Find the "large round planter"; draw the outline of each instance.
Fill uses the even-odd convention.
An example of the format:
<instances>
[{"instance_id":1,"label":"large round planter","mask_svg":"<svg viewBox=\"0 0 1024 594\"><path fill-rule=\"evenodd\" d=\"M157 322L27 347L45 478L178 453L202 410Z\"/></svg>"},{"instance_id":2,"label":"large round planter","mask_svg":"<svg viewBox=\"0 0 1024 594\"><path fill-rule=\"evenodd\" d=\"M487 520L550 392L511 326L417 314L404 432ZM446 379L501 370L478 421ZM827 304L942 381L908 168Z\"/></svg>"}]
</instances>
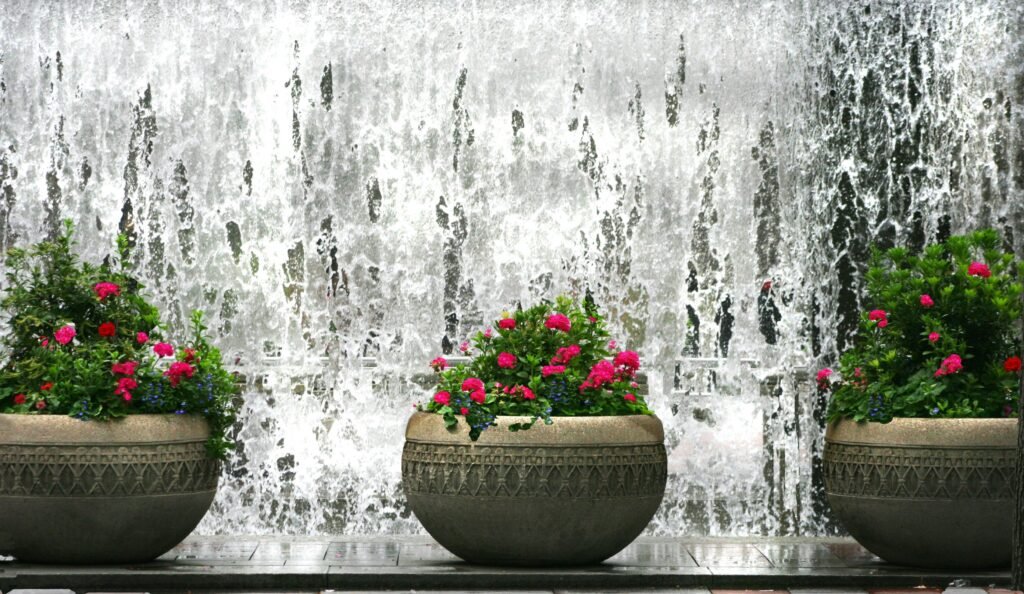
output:
<instances>
[{"instance_id":1,"label":"large round planter","mask_svg":"<svg viewBox=\"0 0 1024 594\"><path fill-rule=\"evenodd\" d=\"M208 456L204 447L210 431L204 419L188 415L133 415L113 421L82 421L66 416L0 414L0 552L27 562L83 564L144 562L154 559L180 542L193 530L212 504L221 464Z\"/></svg>"},{"instance_id":2,"label":"large round planter","mask_svg":"<svg viewBox=\"0 0 1024 594\"><path fill-rule=\"evenodd\" d=\"M539 422L527 431L510 432L508 425L529 420L523 417L497 417L498 426L485 430L476 442L470 441L465 423L460 422L456 431L447 431L441 415L416 412L408 423L402 462L403 487L411 509L429 533L445 548L467 561L481 564L535 566L597 564L623 549L643 531L661 503L666 483L667 467L662 424L656 416L556 417L550 426Z\"/></svg>"},{"instance_id":3,"label":"large round planter","mask_svg":"<svg viewBox=\"0 0 1024 594\"><path fill-rule=\"evenodd\" d=\"M895 564L948 569L984 569L1010 566L1013 507L1013 477L1016 453L1017 427L1016 419L922 419L898 418L887 424L840 421L827 427L824 454L825 487L832 509L851 535L865 548L885 560Z\"/></svg>"}]
</instances>

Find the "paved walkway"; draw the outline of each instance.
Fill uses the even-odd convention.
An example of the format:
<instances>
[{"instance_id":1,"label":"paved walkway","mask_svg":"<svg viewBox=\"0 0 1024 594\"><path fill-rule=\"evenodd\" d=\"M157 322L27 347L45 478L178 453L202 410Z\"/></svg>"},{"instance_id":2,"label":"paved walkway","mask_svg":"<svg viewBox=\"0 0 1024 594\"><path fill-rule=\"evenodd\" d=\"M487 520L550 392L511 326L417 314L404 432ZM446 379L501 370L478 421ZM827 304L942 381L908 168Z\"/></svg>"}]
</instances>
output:
<instances>
[{"instance_id":1,"label":"paved walkway","mask_svg":"<svg viewBox=\"0 0 1024 594\"><path fill-rule=\"evenodd\" d=\"M642 538L604 564L589 567L528 569L475 566L462 562L425 536L381 537L218 537L192 537L155 562L129 566L51 566L24 564L13 561L0 561L0 593L31 594L42 589L63 589L62 594L120 591L149 592L307 592L377 590L408 591L414 590L575 592L656 591L715 593L748 590L760 590L831 594L872 592L926 594L948 591L952 594L1008 594L1009 570L978 572L915 569L885 564L849 539L674 539Z\"/></svg>"}]
</instances>

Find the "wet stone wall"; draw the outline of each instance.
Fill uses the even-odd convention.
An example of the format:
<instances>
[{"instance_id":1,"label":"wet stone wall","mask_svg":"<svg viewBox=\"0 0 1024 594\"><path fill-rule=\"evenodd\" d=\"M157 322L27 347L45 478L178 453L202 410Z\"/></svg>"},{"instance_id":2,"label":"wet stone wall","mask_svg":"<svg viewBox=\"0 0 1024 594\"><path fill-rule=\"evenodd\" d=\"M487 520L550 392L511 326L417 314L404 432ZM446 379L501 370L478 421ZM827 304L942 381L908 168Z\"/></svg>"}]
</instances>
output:
<instances>
[{"instance_id":1,"label":"wet stone wall","mask_svg":"<svg viewBox=\"0 0 1024 594\"><path fill-rule=\"evenodd\" d=\"M832 532L817 470L823 407L806 374L833 360L855 327L866 251L873 242L914 246L980 225L999 227L1019 250L1024 239L1024 10L1015 0L869 1L844 0L637 2L346 2L56 1L7 0L0 14L0 250L53 234L62 217L76 221L87 258L101 260L120 231L130 235L137 268L172 326L180 328L191 308L205 309L228 360L246 379L237 450L202 532L404 534L421 530L401 496L399 461L404 425L413 404L428 394L421 381L427 363L516 302L590 290L608 312L621 343L642 352L651 403L666 424L671 476L664 504L649 529L654 534L820 534Z\"/></svg>"}]
</instances>

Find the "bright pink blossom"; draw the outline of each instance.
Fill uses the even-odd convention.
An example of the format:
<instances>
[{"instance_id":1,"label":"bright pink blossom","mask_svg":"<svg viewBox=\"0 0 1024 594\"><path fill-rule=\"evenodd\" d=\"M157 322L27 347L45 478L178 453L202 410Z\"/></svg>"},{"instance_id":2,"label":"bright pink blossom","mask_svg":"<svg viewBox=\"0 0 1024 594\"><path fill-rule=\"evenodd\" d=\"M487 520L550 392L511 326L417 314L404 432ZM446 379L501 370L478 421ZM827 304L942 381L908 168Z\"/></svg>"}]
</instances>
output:
<instances>
[{"instance_id":1,"label":"bright pink blossom","mask_svg":"<svg viewBox=\"0 0 1024 594\"><path fill-rule=\"evenodd\" d=\"M543 377L547 377L551 375L561 374L565 372L565 365L550 365L548 366L542 366L541 370Z\"/></svg>"},{"instance_id":2,"label":"bright pink blossom","mask_svg":"<svg viewBox=\"0 0 1024 594\"><path fill-rule=\"evenodd\" d=\"M46 403L44 400L40 400L35 403L35 408L38 410L42 410L46 408Z\"/></svg>"},{"instance_id":3,"label":"bright pink blossom","mask_svg":"<svg viewBox=\"0 0 1024 594\"><path fill-rule=\"evenodd\" d=\"M152 348L153 352L157 355L161 357L166 356L172 356L174 353L174 349L172 345L164 342L160 342L155 344Z\"/></svg>"},{"instance_id":4,"label":"bright pink blossom","mask_svg":"<svg viewBox=\"0 0 1024 594\"><path fill-rule=\"evenodd\" d=\"M617 367L623 367L634 373L640 368L640 362L638 354L634 351L622 351L615 356L614 363Z\"/></svg>"},{"instance_id":5,"label":"bright pink blossom","mask_svg":"<svg viewBox=\"0 0 1024 594\"><path fill-rule=\"evenodd\" d=\"M928 340L932 343L934 343L938 341L941 337L941 335L937 332L932 331L928 336Z\"/></svg>"},{"instance_id":6,"label":"bright pink blossom","mask_svg":"<svg viewBox=\"0 0 1024 594\"><path fill-rule=\"evenodd\" d=\"M465 392L472 392L480 390L484 390L485 387L483 382L479 379L474 377L469 378L465 379L460 388Z\"/></svg>"},{"instance_id":7,"label":"bright pink blossom","mask_svg":"<svg viewBox=\"0 0 1024 594\"><path fill-rule=\"evenodd\" d=\"M517 359L515 355L507 352L503 352L498 355L497 359L497 363L500 368L507 369L511 369L515 367L517 363Z\"/></svg>"},{"instance_id":8,"label":"bright pink blossom","mask_svg":"<svg viewBox=\"0 0 1024 594\"><path fill-rule=\"evenodd\" d=\"M119 296L120 287L117 284L108 282L99 282L94 287L94 291L100 301L104 300L108 296Z\"/></svg>"},{"instance_id":9,"label":"bright pink blossom","mask_svg":"<svg viewBox=\"0 0 1024 594\"><path fill-rule=\"evenodd\" d=\"M586 380L580 385L580 390L591 388L599 388L614 381L615 377L615 368L612 362L605 360L601 360L594 365L591 369Z\"/></svg>"},{"instance_id":10,"label":"bright pink blossom","mask_svg":"<svg viewBox=\"0 0 1024 594\"><path fill-rule=\"evenodd\" d=\"M459 349L462 353L467 353L469 349L469 343L464 341L460 344Z\"/></svg>"},{"instance_id":11,"label":"bright pink blossom","mask_svg":"<svg viewBox=\"0 0 1024 594\"><path fill-rule=\"evenodd\" d=\"M176 387L180 382L183 377L188 378L193 377L194 369L190 364L182 361L177 361L172 363L164 375L168 377L172 386Z\"/></svg>"},{"instance_id":12,"label":"bright pink blossom","mask_svg":"<svg viewBox=\"0 0 1024 594\"><path fill-rule=\"evenodd\" d=\"M960 356L956 354L951 354L942 361L939 369L935 372L934 377L940 377L956 373L963 369L962 361Z\"/></svg>"},{"instance_id":13,"label":"bright pink blossom","mask_svg":"<svg viewBox=\"0 0 1024 594\"><path fill-rule=\"evenodd\" d=\"M112 365L112 372L116 374L131 375L135 373L138 363L135 361L128 361L123 363L116 363Z\"/></svg>"},{"instance_id":14,"label":"bright pink blossom","mask_svg":"<svg viewBox=\"0 0 1024 594\"><path fill-rule=\"evenodd\" d=\"M968 268L968 274L974 276L979 276L984 278L988 278L991 276L991 272L989 268L986 264L978 262L972 262Z\"/></svg>"},{"instance_id":15,"label":"bright pink blossom","mask_svg":"<svg viewBox=\"0 0 1024 594\"><path fill-rule=\"evenodd\" d=\"M920 303L923 307L928 308L933 307L934 303L933 299L927 294L922 294L920 297Z\"/></svg>"},{"instance_id":16,"label":"bright pink blossom","mask_svg":"<svg viewBox=\"0 0 1024 594\"><path fill-rule=\"evenodd\" d=\"M447 362L445 358L439 356L432 360L429 365L436 371L440 371L447 368Z\"/></svg>"},{"instance_id":17,"label":"bright pink blossom","mask_svg":"<svg viewBox=\"0 0 1024 594\"><path fill-rule=\"evenodd\" d=\"M548 317L545 323L545 328L559 330L563 332L569 332L571 328L571 323L568 317L560 313L555 313Z\"/></svg>"},{"instance_id":18,"label":"bright pink blossom","mask_svg":"<svg viewBox=\"0 0 1024 594\"><path fill-rule=\"evenodd\" d=\"M486 392L482 389L472 391L470 394L470 399L474 402L478 404L483 404L486 399Z\"/></svg>"},{"instance_id":19,"label":"bright pink blossom","mask_svg":"<svg viewBox=\"0 0 1024 594\"><path fill-rule=\"evenodd\" d=\"M579 345L574 344L567 347L562 347L556 350L556 354L550 361L551 365L567 364L574 358L580 354L581 350Z\"/></svg>"},{"instance_id":20,"label":"bright pink blossom","mask_svg":"<svg viewBox=\"0 0 1024 594\"><path fill-rule=\"evenodd\" d=\"M138 386L137 382L133 378L127 377L118 378L118 385L114 392L115 395L121 395L125 401L130 401L132 398L130 391L134 389Z\"/></svg>"},{"instance_id":21,"label":"bright pink blossom","mask_svg":"<svg viewBox=\"0 0 1024 594\"><path fill-rule=\"evenodd\" d=\"M874 321L883 321L887 319L887 312L883 310L879 309L875 309L870 312L868 316L869 320Z\"/></svg>"},{"instance_id":22,"label":"bright pink blossom","mask_svg":"<svg viewBox=\"0 0 1024 594\"><path fill-rule=\"evenodd\" d=\"M493 335L493 330L490 328L486 328L483 334L484 338L490 339Z\"/></svg>"},{"instance_id":23,"label":"bright pink blossom","mask_svg":"<svg viewBox=\"0 0 1024 594\"><path fill-rule=\"evenodd\" d=\"M521 390L522 397L527 400L532 400L536 398L536 396L532 390L528 387L522 385Z\"/></svg>"},{"instance_id":24,"label":"bright pink blossom","mask_svg":"<svg viewBox=\"0 0 1024 594\"><path fill-rule=\"evenodd\" d=\"M636 402L636 397L634 394L630 393L626 393L623 397L623 399L629 402Z\"/></svg>"},{"instance_id":25,"label":"bright pink blossom","mask_svg":"<svg viewBox=\"0 0 1024 594\"><path fill-rule=\"evenodd\" d=\"M504 318L498 321L498 327L503 330L511 330L515 329L516 325L515 319L511 318Z\"/></svg>"},{"instance_id":26,"label":"bright pink blossom","mask_svg":"<svg viewBox=\"0 0 1024 594\"><path fill-rule=\"evenodd\" d=\"M434 402L446 406L450 404L451 398L450 393L446 391L438 391L433 397Z\"/></svg>"},{"instance_id":27,"label":"bright pink blossom","mask_svg":"<svg viewBox=\"0 0 1024 594\"><path fill-rule=\"evenodd\" d=\"M58 343L65 345L72 341L76 335L76 331L74 327L70 325L64 325L56 331L54 336Z\"/></svg>"},{"instance_id":28,"label":"bright pink blossom","mask_svg":"<svg viewBox=\"0 0 1024 594\"><path fill-rule=\"evenodd\" d=\"M139 344L143 344L147 342L148 342L149 338L148 334L144 332L137 332L136 337L136 339Z\"/></svg>"},{"instance_id":29,"label":"bright pink blossom","mask_svg":"<svg viewBox=\"0 0 1024 594\"><path fill-rule=\"evenodd\" d=\"M616 350L618 346L616 341L614 340L610 340L607 344L607 348L610 350Z\"/></svg>"},{"instance_id":30,"label":"bright pink blossom","mask_svg":"<svg viewBox=\"0 0 1024 594\"><path fill-rule=\"evenodd\" d=\"M833 370L829 368L823 368L817 372L816 379L819 388L826 389L829 387L829 377L833 374Z\"/></svg>"},{"instance_id":31,"label":"bright pink blossom","mask_svg":"<svg viewBox=\"0 0 1024 594\"><path fill-rule=\"evenodd\" d=\"M463 416L467 416L469 413L469 409L465 407L461 407L460 410L460 414Z\"/></svg>"}]
</instances>

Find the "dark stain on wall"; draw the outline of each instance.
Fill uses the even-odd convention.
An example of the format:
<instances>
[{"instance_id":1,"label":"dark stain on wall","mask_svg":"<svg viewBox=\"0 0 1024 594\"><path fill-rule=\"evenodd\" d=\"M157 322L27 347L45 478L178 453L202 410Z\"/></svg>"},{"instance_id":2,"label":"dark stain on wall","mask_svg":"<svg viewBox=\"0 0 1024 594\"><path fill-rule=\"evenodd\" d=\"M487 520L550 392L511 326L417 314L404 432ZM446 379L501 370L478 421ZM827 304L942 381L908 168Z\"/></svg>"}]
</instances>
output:
<instances>
[{"instance_id":1,"label":"dark stain on wall","mask_svg":"<svg viewBox=\"0 0 1024 594\"><path fill-rule=\"evenodd\" d=\"M675 70L666 82L665 98L666 108L666 118L670 127L676 126L678 122L680 99L686 75L686 48L684 36L680 33L678 51Z\"/></svg>"},{"instance_id":2,"label":"dark stain on wall","mask_svg":"<svg viewBox=\"0 0 1024 594\"><path fill-rule=\"evenodd\" d=\"M186 167L179 158L175 164L172 177L168 189L175 205L179 221L178 237L180 251L183 261L188 264L194 264L195 233L194 226L195 212L190 195Z\"/></svg>"},{"instance_id":3,"label":"dark stain on wall","mask_svg":"<svg viewBox=\"0 0 1024 594\"><path fill-rule=\"evenodd\" d=\"M79 168L79 190L84 190L86 187L91 177L93 171L87 157L83 157L82 161Z\"/></svg>"},{"instance_id":4,"label":"dark stain on wall","mask_svg":"<svg viewBox=\"0 0 1024 594\"><path fill-rule=\"evenodd\" d=\"M523 113L518 109L513 109L511 115L511 123L513 131L514 136L518 137L519 131L524 128L525 125Z\"/></svg>"},{"instance_id":5,"label":"dark stain on wall","mask_svg":"<svg viewBox=\"0 0 1024 594\"><path fill-rule=\"evenodd\" d=\"M440 196L435 212L438 225L446 232L442 254L444 283L443 308L445 327L441 342L442 354L451 354L459 339L460 325L459 302L465 303L473 297L472 282L462 285L462 247L468 235L468 222L461 203L455 203L449 215L448 204L444 196Z\"/></svg>"},{"instance_id":6,"label":"dark stain on wall","mask_svg":"<svg viewBox=\"0 0 1024 594\"><path fill-rule=\"evenodd\" d=\"M333 96L333 88L332 65L330 62L324 68L320 84L321 98L321 102L326 111L330 111L332 106Z\"/></svg>"},{"instance_id":7,"label":"dark stain on wall","mask_svg":"<svg viewBox=\"0 0 1024 594\"><path fill-rule=\"evenodd\" d=\"M328 286L327 293L328 297L335 297L340 279L339 266L337 256L338 252L337 241L333 228L333 217L329 215L321 220L320 235L317 240L316 247L317 253L321 260L328 278Z\"/></svg>"},{"instance_id":8,"label":"dark stain on wall","mask_svg":"<svg viewBox=\"0 0 1024 594\"><path fill-rule=\"evenodd\" d=\"M774 137L775 135L773 122L768 120L760 132L758 145L752 148L752 157L757 163L761 174L758 187L754 194L755 248L757 253L758 275L763 278L768 278L779 261L779 245L781 241L779 203L779 178L777 157Z\"/></svg>"},{"instance_id":9,"label":"dark stain on wall","mask_svg":"<svg viewBox=\"0 0 1024 594\"><path fill-rule=\"evenodd\" d=\"M603 166L599 163L596 143L590 131L588 118L584 115L579 148L579 158L577 162L577 168L588 175L595 188L595 193L599 191L599 183L602 177L603 170Z\"/></svg>"},{"instance_id":10,"label":"dark stain on wall","mask_svg":"<svg viewBox=\"0 0 1024 594\"><path fill-rule=\"evenodd\" d=\"M456 81L455 94L452 104L453 114L453 126L452 133L453 155L452 162L454 171L458 171L460 154L464 148L472 145L474 141L474 131L469 113L464 104L464 94L467 78L467 69L462 67Z\"/></svg>"},{"instance_id":11,"label":"dark stain on wall","mask_svg":"<svg viewBox=\"0 0 1024 594\"><path fill-rule=\"evenodd\" d=\"M5 253L8 248L12 246L15 238L11 229L11 213L17 203L17 197L13 182L17 179L19 173L12 156L15 152L15 148L12 144L6 150L0 147L0 252Z\"/></svg>"},{"instance_id":12,"label":"dark stain on wall","mask_svg":"<svg viewBox=\"0 0 1024 594\"><path fill-rule=\"evenodd\" d=\"M576 81L574 85L571 97L571 108L573 114L568 125L569 131L575 131L579 125L579 118L577 114L579 99L582 96L584 89L580 81Z\"/></svg>"},{"instance_id":13,"label":"dark stain on wall","mask_svg":"<svg viewBox=\"0 0 1024 594\"><path fill-rule=\"evenodd\" d=\"M642 93L640 83L636 81L635 86L635 92L633 97L629 102L627 107L628 111L635 123L639 140L644 141L644 119L645 113L642 101Z\"/></svg>"},{"instance_id":14,"label":"dark stain on wall","mask_svg":"<svg viewBox=\"0 0 1024 594\"><path fill-rule=\"evenodd\" d=\"M377 177L373 177L366 185L366 190L368 210L369 217L371 222L375 223L379 221L382 201L382 195Z\"/></svg>"},{"instance_id":15,"label":"dark stain on wall","mask_svg":"<svg viewBox=\"0 0 1024 594\"><path fill-rule=\"evenodd\" d=\"M252 191L253 169L251 160L247 160L243 168L243 184L246 196L251 196Z\"/></svg>"},{"instance_id":16,"label":"dark stain on wall","mask_svg":"<svg viewBox=\"0 0 1024 594\"><path fill-rule=\"evenodd\" d=\"M138 234L135 225L133 198L139 199L139 177L140 169L149 169L153 147L153 142L158 132L155 113L152 106L152 94L151 87L148 83L146 88L136 105L132 107L133 118L128 146L127 162L123 171L124 187L124 198L118 230L127 237L129 248L135 248L138 238Z\"/></svg>"},{"instance_id":17,"label":"dark stain on wall","mask_svg":"<svg viewBox=\"0 0 1024 594\"><path fill-rule=\"evenodd\" d=\"M285 86L290 89L292 104L292 137L294 150L298 151L301 144L300 124L298 115L302 91L302 82L299 75L298 66L295 66L291 77ZM297 62L299 53L299 45L296 39L293 48L294 57Z\"/></svg>"},{"instance_id":18,"label":"dark stain on wall","mask_svg":"<svg viewBox=\"0 0 1024 594\"><path fill-rule=\"evenodd\" d=\"M226 224L227 239L234 263L239 264L242 248L242 239L239 225L234 221L228 221Z\"/></svg>"}]
</instances>

